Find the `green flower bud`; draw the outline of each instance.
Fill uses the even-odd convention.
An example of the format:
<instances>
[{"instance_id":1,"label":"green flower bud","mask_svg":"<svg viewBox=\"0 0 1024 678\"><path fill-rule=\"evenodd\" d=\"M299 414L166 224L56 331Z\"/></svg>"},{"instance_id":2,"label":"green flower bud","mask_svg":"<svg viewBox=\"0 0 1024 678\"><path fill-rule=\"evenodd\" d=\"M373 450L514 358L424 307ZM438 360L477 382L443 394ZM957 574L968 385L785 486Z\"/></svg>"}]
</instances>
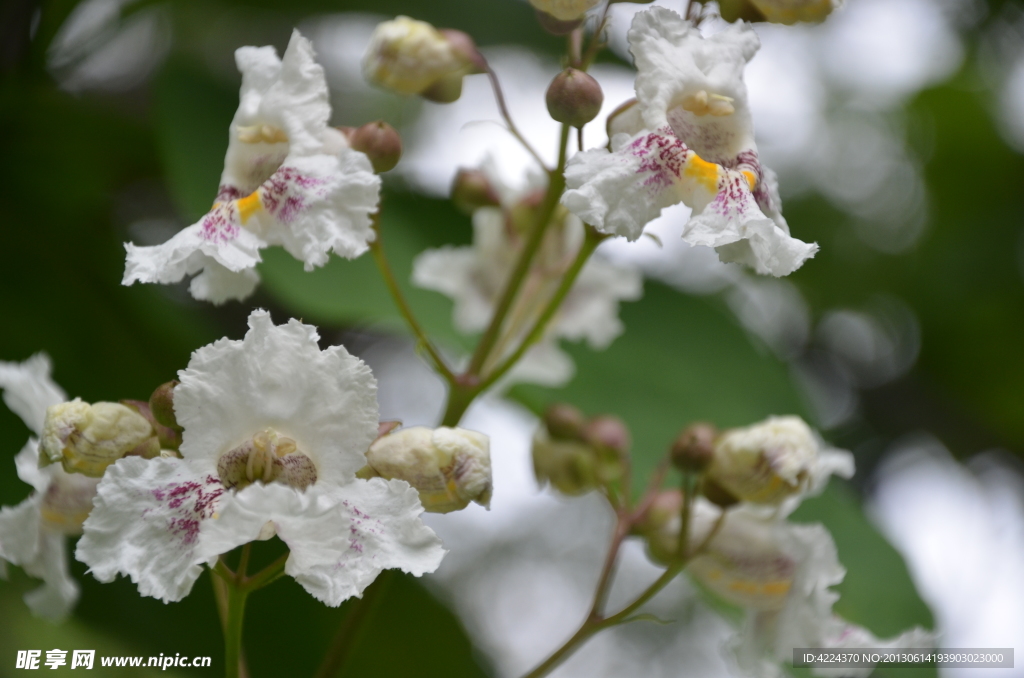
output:
<instances>
[{"instance_id":1,"label":"green flower bud","mask_svg":"<svg viewBox=\"0 0 1024 678\"><path fill-rule=\"evenodd\" d=\"M370 447L366 455L368 464L358 475L363 478L376 477L405 480L418 491L425 511L443 513L464 509L471 501L487 507L490 501L492 488L489 442L487 435L463 429L444 427L432 429L421 426L395 431L377 439Z\"/></svg>"},{"instance_id":2,"label":"green flower bud","mask_svg":"<svg viewBox=\"0 0 1024 678\"><path fill-rule=\"evenodd\" d=\"M544 425L552 438L560 440L583 440L583 431L587 423L586 419L580 410L569 404L558 403L550 406L546 411L543 418Z\"/></svg>"},{"instance_id":3,"label":"green flower bud","mask_svg":"<svg viewBox=\"0 0 1024 678\"><path fill-rule=\"evenodd\" d=\"M476 169L463 169L459 170L453 182L451 196L455 206L463 212L471 215L477 208L500 205L500 200L494 188L485 173Z\"/></svg>"},{"instance_id":4,"label":"green flower bud","mask_svg":"<svg viewBox=\"0 0 1024 678\"><path fill-rule=\"evenodd\" d=\"M568 68L554 78L546 93L546 102L549 113L554 120L577 127L582 127L596 117L600 111L603 100L603 93L600 86L594 78L586 73L573 68Z\"/></svg>"},{"instance_id":5,"label":"green flower bud","mask_svg":"<svg viewBox=\"0 0 1024 678\"><path fill-rule=\"evenodd\" d=\"M79 473L92 477L101 477L107 466L128 454L133 454L141 446L138 453L145 454L152 445L150 439L155 437L155 431L147 419L132 409L120 403L100 402L91 405L78 399L48 407L40 443L40 464L60 463L67 473Z\"/></svg>"},{"instance_id":6,"label":"green flower bud","mask_svg":"<svg viewBox=\"0 0 1024 678\"><path fill-rule=\"evenodd\" d=\"M180 431L181 429L177 422L173 404L173 390L180 383L176 380L172 380L161 385L155 389L150 397L148 405L154 420L163 426L171 428Z\"/></svg>"},{"instance_id":7,"label":"green flower bud","mask_svg":"<svg viewBox=\"0 0 1024 678\"><path fill-rule=\"evenodd\" d=\"M553 35L560 36L567 35L584 23L582 17L568 20L561 20L542 10L536 8L536 15L539 25L547 32Z\"/></svg>"},{"instance_id":8,"label":"green flower bud","mask_svg":"<svg viewBox=\"0 0 1024 678\"><path fill-rule=\"evenodd\" d=\"M667 566L674 560L677 553L681 527L681 514L684 494L678 489L660 490L633 526L633 533L644 538L648 554L652 561Z\"/></svg>"}]
</instances>

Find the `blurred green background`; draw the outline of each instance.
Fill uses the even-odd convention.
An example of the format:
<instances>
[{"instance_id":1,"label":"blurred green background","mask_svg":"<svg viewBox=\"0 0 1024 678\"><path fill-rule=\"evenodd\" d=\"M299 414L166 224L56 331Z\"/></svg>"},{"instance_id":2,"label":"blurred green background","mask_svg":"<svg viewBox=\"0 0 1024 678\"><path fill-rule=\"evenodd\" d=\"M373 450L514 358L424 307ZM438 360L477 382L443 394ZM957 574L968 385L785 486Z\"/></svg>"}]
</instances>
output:
<instances>
[{"instance_id":1,"label":"blurred green background","mask_svg":"<svg viewBox=\"0 0 1024 678\"><path fill-rule=\"evenodd\" d=\"M483 46L520 44L555 57L564 43L539 31L529 5L520 1L307 0L111 2L114 29L157 15L159 29L148 38L162 55L139 80L117 88L72 87L75 66L113 34L102 33L55 58L52 43L78 2L10 0L0 10L0 206L0 360L22 360L41 349L52 356L56 379L70 394L91 401L143 397L186 365L192 350L221 336L241 337L250 307L269 307L278 322L291 315L319 325L328 342L357 327L404 332L370 259L333 262L310 275L281 251L268 251L261 272L264 282L253 299L217 308L190 300L183 287L120 286L128 228L146 219L186 225L206 210L216 189L239 85L230 54L246 43L284 46L294 25L328 13L359 11L387 15L404 14L468 32ZM1024 449L1024 294L1021 235L1024 224L1024 159L1000 135L989 45L994 31L1019 17L1016 2L976 3L977 19L959 28L967 55L954 75L919 92L891 113L906 124L908 150L919 162L927 191L927 225L916 246L897 254L884 254L852 236L858 219L813 189L787 199L785 212L796 235L822 244L821 254L788 279L804 294L814 319L837 307L861 308L882 296L900 298L917 318L921 351L909 371L883 384L861 388L858 414L831 428L828 438L858 453L858 479L804 505L797 519L822 520L833 530L848 574L837 611L882 636L933 620L914 589L902 560L859 511L861 484L889 442L911 431L931 430L960 458L997 446L1019 457ZM624 417L634 433L638 469L645 475L681 426L698 418L738 426L773 413L796 412L814 420L816 409L794 379L794 369L743 328L721 295L691 296L649 280L642 300L621 310L627 332L604 353L570 345L579 376L565 389L517 388L512 395L535 410L554 399L571 401L590 413L613 412ZM70 623L57 627L30 617L19 596L34 585L17 571L0 588L0 677L12 674L17 649L96 648L102 653L213 655L215 667L192 675L220 674L221 636L206 575L184 602L172 606L139 597L130 581L101 586L73 564L84 593ZM488 676L489 661L472 647L457 619L418 582L397 577L364 633L346 676ZM254 677L311 673L346 609L327 610L287 579L252 598L246 641ZM469 241L470 220L440 200L415 193L393 180L386 185L385 244L404 284L414 255L428 247ZM29 433L15 415L0 407L0 504L13 505L29 493L9 463ZM416 103L387 98L338 108L334 124L351 126L379 116L400 125L416 119ZM447 299L406 286L409 297L431 332L450 347L465 347L468 341L452 332Z\"/></svg>"}]
</instances>

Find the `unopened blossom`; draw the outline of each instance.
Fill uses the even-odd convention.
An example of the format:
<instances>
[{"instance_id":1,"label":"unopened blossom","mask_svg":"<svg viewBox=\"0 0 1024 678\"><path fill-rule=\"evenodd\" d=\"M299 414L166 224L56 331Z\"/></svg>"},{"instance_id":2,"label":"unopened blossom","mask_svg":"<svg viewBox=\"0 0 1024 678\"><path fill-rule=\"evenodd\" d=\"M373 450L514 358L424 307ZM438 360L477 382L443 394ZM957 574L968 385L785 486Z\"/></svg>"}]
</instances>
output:
<instances>
[{"instance_id":1,"label":"unopened blossom","mask_svg":"<svg viewBox=\"0 0 1024 678\"><path fill-rule=\"evenodd\" d=\"M243 47L236 51L236 63L242 74L240 103L230 127L228 149L217 195L210 212L163 244L146 248L126 243L127 259L123 285L139 282L170 284L194 275L189 288L193 297L217 303L249 296L259 281L255 268L265 247L279 244L311 270L326 263L331 252L350 259L364 253L374 236L369 215L377 208L380 182L365 155L349 148L342 132L327 126L331 111L323 68L315 63L312 44L295 30L282 60L272 47Z\"/></svg>"},{"instance_id":2,"label":"unopened blossom","mask_svg":"<svg viewBox=\"0 0 1024 678\"><path fill-rule=\"evenodd\" d=\"M567 189L562 202L576 215L602 232L637 240L647 223L657 217L665 207L684 202L693 211L683 230L683 239L690 244L714 247L722 261L743 263L762 274L787 275L801 266L818 248L791 237L780 207L776 175L760 163L742 73L760 45L756 34L750 26L739 22L706 39L693 25L669 9L655 7L637 14L628 36L637 67L636 92L644 129L612 137L610 150L601 149L578 153L566 168ZM635 122L635 112L623 118L623 122Z\"/></svg>"},{"instance_id":3,"label":"unopened blossom","mask_svg":"<svg viewBox=\"0 0 1024 678\"><path fill-rule=\"evenodd\" d=\"M249 317L249 330L242 341L222 339L194 352L172 393L176 420L183 429L178 458L125 457L107 469L76 553L99 581L109 582L119 574L130 576L142 594L173 602L187 595L204 566L237 546L278 535L291 550L284 570L316 598L332 606L362 592L383 568L400 568L417 576L436 569L444 553L437 536L418 519L423 510L416 490L403 480L357 479L355 473L366 463L365 452L377 435L376 383L368 367L339 345L320 351L316 329L295 320L275 327L266 311L256 310Z\"/></svg>"},{"instance_id":4,"label":"unopened blossom","mask_svg":"<svg viewBox=\"0 0 1024 678\"><path fill-rule=\"evenodd\" d=\"M370 447L366 454L368 466L359 473L360 477L378 477L406 480L418 491L425 510L429 512L444 513L464 509L472 501L489 508L492 490L491 463L488 437L480 433L459 428L441 427L434 429L423 427L413 427L392 432L377 439Z\"/></svg>"},{"instance_id":5,"label":"unopened blossom","mask_svg":"<svg viewBox=\"0 0 1024 678\"><path fill-rule=\"evenodd\" d=\"M709 503L700 499L695 502L689 549L697 552L687 566L687 572L709 590L723 599L746 610L746 622L732 645L738 665L745 674L766 678L781 676L781 662L791 661L793 648L885 647L890 648L934 647L934 635L918 627L890 639L878 639L866 629L850 623L832 612L839 595L830 589L842 582L846 572L838 560L836 546L828 530L820 524L798 524L745 507L730 510L712 537L708 538L722 513ZM872 669L815 670L811 673L826 676L868 676Z\"/></svg>"},{"instance_id":6,"label":"unopened blossom","mask_svg":"<svg viewBox=\"0 0 1024 678\"><path fill-rule=\"evenodd\" d=\"M707 476L739 500L754 503L778 505L792 497L819 493L833 473L849 479L854 473L853 455L846 451L828 448L803 420L795 416L773 417L751 426L728 430L716 439Z\"/></svg>"},{"instance_id":7,"label":"unopened blossom","mask_svg":"<svg viewBox=\"0 0 1024 678\"><path fill-rule=\"evenodd\" d=\"M456 85L461 92L461 77L474 71L475 64L469 53L459 44L427 22L415 20L407 16L398 16L393 20L382 22L374 30L362 64L365 77L369 82L405 95L421 94L442 83Z\"/></svg>"},{"instance_id":8,"label":"unopened blossom","mask_svg":"<svg viewBox=\"0 0 1024 678\"><path fill-rule=\"evenodd\" d=\"M773 23L792 24L799 22L820 22L825 20L831 12L842 4L843 0L750 0L751 4L764 16L765 20Z\"/></svg>"},{"instance_id":9,"label":"unopened blossom","mask_svg":"<svg viewBox=\"0 0 1024 678\"><path fill-rule=\"evenodd\" d=\"M601 0L530 0L530 4L536 9L554 17L560 21L572 21L580 19L590 10L600 4Z\"/></svg>"},{"instance_id":10,"label":"unopened blossom","mask_svg":"<svg viewBox=\"0 0 1024 678\"><path fill-rule=\"evenodd\" d=\"M544 186L540 177L531 177L525 190L517 190L504 186L489 163L483 168L501 201L501 207L479 207L473 214L474 237L472 246L437 248L423 252L414 260L412 280L417 286L441 292L454 300L453 321L456 329L467 334L485 330L534 223L538 197ZM595 256L584 266L542 339L528 350L509 376L510 381L524 381L554 386L566 383L575 372L571 359L558 347L557 339L586 340L594 350L604 350L624 329L618 317L619 302L639 299L642 293L642 277L637 271L609 263ZM510 312L503 337L485 368L485 372L508 356L540 316L584 242L585 230L578 219L561 208L553 217L533 265Z\"/></svg>"},{"instance_id":11,"label":"unopened blossom","mask_svg":"<svg viewBox=\"0 0 1024 678\"><path fill-rule=\"evenodd\" d=\"M18 505L0 509L0 566L6 561L22 568L29 575L43 580L43 585L25 595L25 602L35 614L54 620L65 618L79 597L79 587L69 574L66 550L66 536L80 534L83 522L91 509L98 479L65 472L58 464L39 468L39 440L33 436L14 459L18 476L34 488L32 494ZM51 366L47 356L39 353L21 364L0 362L0 384L5 402L25 423L36 436L42 435L44 418L49 407L66 401L67 395L50 379Z\"/></svg>"},{"instance_id":12,"label":"unopened blossom","mask_svg":"<svg viewBox=\"0 0 1024 678\"><path fill-rule=\"evenodd\" d=\"M154 442L156 455L161 450L151 423L136 411L120 403L101 402L90 404L77 399L48 407L40 443L40 460L45 464L60 463L68 473L79 473L96 478L101 477L108 466L127 454L140 453Z\"/></svg>"}]
</instances>

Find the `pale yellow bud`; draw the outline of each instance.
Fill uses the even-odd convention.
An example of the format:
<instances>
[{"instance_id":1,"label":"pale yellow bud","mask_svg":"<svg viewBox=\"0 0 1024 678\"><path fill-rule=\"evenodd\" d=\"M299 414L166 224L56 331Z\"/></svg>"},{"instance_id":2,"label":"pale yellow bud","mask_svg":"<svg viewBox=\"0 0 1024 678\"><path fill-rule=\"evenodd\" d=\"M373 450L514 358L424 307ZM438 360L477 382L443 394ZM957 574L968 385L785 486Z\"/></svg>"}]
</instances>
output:
<instances>
[{"instance_id":1,"label":"pale yellow bud","mask_svg":"<svg viewBox=\"0 0 1024 678\"><path fill-rule=\"evenodd\" d=\"M442 80L461 77L475 69L462 40L453 43L448 37L428 23L412 19L406 16L398 16L395 20L383 22L376 27L363 62L364 76L372 83L399 93L410 95L421 94Z\"/></svg>"},{"instance_id":2,"label":"pale yellow bud","mask_svg":"<svg viewBox=\"0 0 1024 678\"><path fill-rule=\"evenodd\" d=\"M359 473L361 477L380 477L407 481L418 491L425 510L429 512L444 513L463 509L472 501L487 507L490 501L492 486L489 440L486 435L464 429L443 427L435 429L423 427L413 427L396 431L377 439L367 453L368 467Z\"/></svg>"},{"instance_id":3,"label":"pale yellow bud","mask_svg":"<svg viewBox=\"0 0 1024 678\"><path fill-rule=\"evenodd\" d=\"M61 463L67 473L80 473L92 477L100 477L108 466L127 454L133 453L137 448L145 449L155 435L153 428L147 419L130 408L119 403L101 402L90 405L78 399L52 406L47 410L40 447L41 463Z\"/></svg>"},{"instance_id":4,"label":"pale yellow bud","mask_svg":"<svg viewBox=\"0 0 1024 678\"><path fill-rule=\"evenodd\" d=\"M535 8L551 16L560 21L573 21L582 18L586 12L600 4L600 0L530 0L531 5Z\"/></svg>"},{"instance_id":5,"label":"pale yellow bud","mask_svg":"<svg viewBox=\"0 0 1024 678\"><path fill-rule=\"evenodd\" d=\"M770 418L763 422L744 428L730 430L718 438L707 476L741 501L770 504L778 504L788 497L803 492L808 485L819 453L819 443L813 432L803 420L794 416Z\"/></svg>"}]
</instances>

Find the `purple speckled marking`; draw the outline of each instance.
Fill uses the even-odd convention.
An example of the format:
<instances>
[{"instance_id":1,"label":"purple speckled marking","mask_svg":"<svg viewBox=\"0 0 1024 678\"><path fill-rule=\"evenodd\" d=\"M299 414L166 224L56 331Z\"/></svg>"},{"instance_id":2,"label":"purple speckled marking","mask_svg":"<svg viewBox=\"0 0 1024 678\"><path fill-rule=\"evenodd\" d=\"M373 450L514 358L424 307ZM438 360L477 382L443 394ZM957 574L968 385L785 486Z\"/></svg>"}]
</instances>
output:
<instances>
[{"instance_id":1,"label":"purple speckled marking","mask_svg":"<svg viewBox=\"0 0 1024 678\"><path fill-rule=\"evenodd\" d=\"M225 489L218 478L208 475L203 482L190 481L170 484L152 491L154 498L160 502L165 502L172 515L169 519L168 528L171 533L180 539L184 545L189 546L195 543L198 537L201 521L213 516L216 506L216 500L224 493Z\"/></svg>"},{"instance_id":2,"label":"purple speckled marking","mask_svg":"<svg viewBox=\"0 0 1024 678\"><path fill-rule=\"evenodd\" d=\"M237 187L226 184L219 186L217 196L214 202L227 202L245 197L247 194Z\"/></svg>"},{"instance_id":3,"label":"purple speckled marking","mask_svg":"<svg viewBox=\"0 0 1024 678\"><path fill-rule=\"evenodd\" d=\"M326 180L305 175L292 167L282 166L262 185L263 203L268 212L284 223L288 224L295 220L308 206L310 198L323 198L326 194Z\"/></svg>"},{"instance_id":4,"label":"purple speckled marking","mask_svg":"<svg viewBox=\"0 0 1024 678\"><path fill-rule=\"evenodd\" d=\"M681 140L666 129L661 132L652 133L637 139L630 145L630 153L641 161L637 172L648 174L642 184L653 191L659 191L669 186L681 176L682 168L688 157L690 150Z\"/></svg>"},{"instance_id":5,"label":"purple speckled marking","mask_svg":"<svg viewBox=\"0 0 1024 678\"><path fill-rule=\"evenodd\" d=\"M239 216L234 202L229 202L219 205L204 216L201 222L201 228L200 235L204 240L218 244L223 244L235 239L239 232Z\"/></svg>"}]
</instances>

